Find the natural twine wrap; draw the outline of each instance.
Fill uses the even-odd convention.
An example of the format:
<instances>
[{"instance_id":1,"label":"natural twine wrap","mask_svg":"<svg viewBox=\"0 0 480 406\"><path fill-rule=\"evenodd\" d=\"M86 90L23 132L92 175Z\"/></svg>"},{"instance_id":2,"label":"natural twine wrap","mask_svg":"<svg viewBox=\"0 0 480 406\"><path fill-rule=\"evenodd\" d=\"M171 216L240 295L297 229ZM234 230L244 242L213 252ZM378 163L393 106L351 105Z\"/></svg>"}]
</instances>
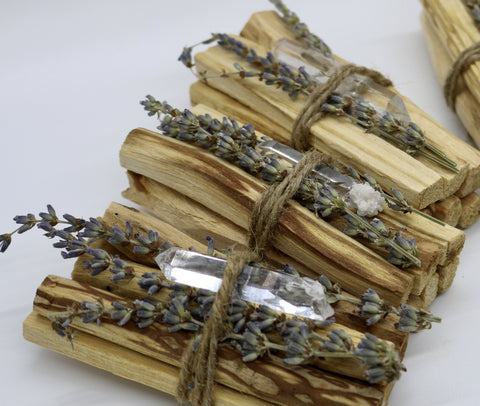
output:
<instances>
[{"instance_id":1,"label":"natural twine wrap","mask_svg":"<svg viewBox=\"0 0 480 406\"><path fill-rule=\"evenodd\" d=\"M358 74L366 76L370 78L377 83L386 87L391 86L392 82L387 78L383 76L380 72L352 64L345 64L336 69L332 74L328 80L324 83L315 87L312 93L308 96L307 101L295 120L293 126L291 143L292 147L300 151L304 151L310 148L310 129L313 124L327 114L321 110L322 105L326 102L329 96L333 93L343 80L353 74Z\"/></svg>"},{"instance_id":2,"label":"natural twine wrap","mask_svg":"<svg viewBox=\"0 0 480 406\"><path fill-rule=\"evenodd\" d=\"M444 96L449 107L455 111L455 101L460 89L459 83L464 72L474 63L480 60L480 41L467 48L461 53L450 69L444 84Z\"/></svg>"},{"instance_id":3,"label":"natural twine wrap","mask_svg":"<svg viewBox=\"0 0 480 406\"><path fill-rule=\"evenodd\" d=\"M213 304L211 313L204 327L197 350L193 351L195 340L191 340L184 352L181 362L180 378L177 390L177 401L184 403L189 402L194 406L212 406L218 344L223 337L228 304L236 282L245 264L260 260L265 250L270 244L277 225L286 203L295 195L303 180L317 165L333 162L330 158L315 150L305 153L303 158L282 181L266 189L254 206L250 221L248 244L250 250L229 254L221 287L217 293ZM346 64L337 69L324 84L317 86L309 97L294 123L292 135L292 147L304 151L309 148L310 127L325 114L321 108L331 94L345 78L355 73L370 77L374 81L384 86L390 86L392 82L376 71L350 64Z\"/></svg>"},{"instance_id":4,"label":"natural twine wrap","mask_svg":"<svg viewBox=\"0 0 480 406\"><path fill-rule=\"evenodd\" d=\"M195 340L191 340L184 352L181 362L180 378L177 390L177 401L184 403L189 402L194 406L213 406L213 390L217 358L218 342L223 338L229 300L238 277L246 263L260 260L265 248L269 245L286 202L295 195L303 179L318 165L328 160L323 154L317 151L308 151L303 158L282 181L268 188L256 203L253 210L250 222L249 243L249 251L235 252L229 255L221 287L217 293L213 304L211 313L204 327L197 350L193 352L193 347Z\"/></svg>"}]
</instances>

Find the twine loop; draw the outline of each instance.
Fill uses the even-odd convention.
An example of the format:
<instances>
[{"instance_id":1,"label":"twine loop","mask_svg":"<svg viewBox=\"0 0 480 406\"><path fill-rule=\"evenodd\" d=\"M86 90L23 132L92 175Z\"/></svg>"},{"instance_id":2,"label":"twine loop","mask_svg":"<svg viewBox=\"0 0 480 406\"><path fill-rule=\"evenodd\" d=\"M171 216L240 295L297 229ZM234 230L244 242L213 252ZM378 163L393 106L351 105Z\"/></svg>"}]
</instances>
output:
<instances>
[{"instance_id":1,"label":"twine loop","mask_svg":"<svg viewBox=\"0 0 480 406\"><path fill-rule=\"evenodd\" d=\"M477 42L463 51L451 67L445 81L443 91L448 106L455 111L455 99L459 92L460 85L459 87L460 80L464 72L466 72L472 64L480 60L480 42Z\"/></svg>"},{"instance_id":2,"label":"twine loop","mask_svg":"<svg viewBox=\"0 0 480 406\"><path fill-rule=\"evenodd\" d=\"M391 81L378 71L352 64L345 64L336 69L325 83L316 86L312 92L308 97L303 107L297 116L293 125L291 143L292 147L300 151L306 151L310 146L310 129L312 125L326 114L321 108L326 102L328 98L346 78L353 74L358 74L366 76L370 78L375 82L386 87L393 85Z\"/></svg>"},{"instance_id":3,"label":"twine loop","mask_svg":"<svg viewBox=\"0 0 480 406\"><path fill-rule=\"evenodd\" d=\"M325 155L313 150L306 153L303 158L282 181L266 189L254 206L250 222L248 243L250 248L246 251L234 252L227 257L227 264L222 283L213 303L211 314L205 324L197 351L193 351L195 339L191 340L184 352L181 360L180 379L177 388L177 400L182 403L190 402L194 406L212 406L218 344L223 337L229 301L238 278L245 264L260 260L265 250L271 243L277 225L286 203L290 199L295 195L303 180L316 166L328 160Z\"/></svg>"}]
</instances>

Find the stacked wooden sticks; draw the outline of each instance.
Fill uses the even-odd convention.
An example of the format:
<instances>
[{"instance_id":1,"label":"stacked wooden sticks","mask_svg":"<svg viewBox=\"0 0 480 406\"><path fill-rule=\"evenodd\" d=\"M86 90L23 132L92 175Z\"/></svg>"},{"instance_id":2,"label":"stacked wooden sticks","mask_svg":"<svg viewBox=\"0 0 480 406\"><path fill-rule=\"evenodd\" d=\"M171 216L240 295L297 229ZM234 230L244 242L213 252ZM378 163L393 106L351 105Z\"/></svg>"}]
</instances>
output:
<instances>
[{"instance_id":1,"label":"stacked wooden sticks","mask_svg":"<svg viewBox=\"0 0 480 406\"><path fill-rule=\"evenodd\" d=\"M462 52L480 42L480 34L463 0L437 0L439 1L422 0L424 7L421 19L424 33L430 55L439 81L443 85L452 66ZM455 99L455 111L476 144L480 147L480 120L478 113L480 106L480 95L478 90L480 83L480 64L476 62L470 66L462 76L462 80L457 85L458 89Z\"/></svg>"}]
</instances>

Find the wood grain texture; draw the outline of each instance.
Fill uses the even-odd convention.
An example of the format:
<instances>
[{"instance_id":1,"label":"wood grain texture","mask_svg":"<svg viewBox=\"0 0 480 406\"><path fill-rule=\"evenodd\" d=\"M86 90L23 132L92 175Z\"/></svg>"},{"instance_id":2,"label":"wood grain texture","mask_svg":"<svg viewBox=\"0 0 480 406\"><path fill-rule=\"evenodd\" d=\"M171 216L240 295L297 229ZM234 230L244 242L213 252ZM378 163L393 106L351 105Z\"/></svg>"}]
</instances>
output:
<instances>
[{"instance_id":1,"label":"wood grain texture","mask_svg":"<svg viewBox=\"0 0 480 406\"><path fill-rule=\"evenodd\" d=\"M25 339L43 347L109 372L126 379L132 380L174 396L178 382L178 368L134 351L86 332L80 332L76 335L74 349L67 340L53 333L50 320L33 311L23 323L23 334ZM222 385L216 385L214 389L214 400L216 406L236 406L240 405L257 406L269 406L273 404L227 388Z\"/></svg>"},{"instance_id":2,"label":"wood grain texture","mask_svg":"<svg viewBox=\"0 0 480 406\"><path fill-rule=\"evenodd\" d=\"M458 222L458 227L463 228L467 228L471 225L475 223L480 217L480 197L477 193L473 193L461 199L462 211L461 215Z\"/></svg>"},{"instance_id":3,"label":"wood grain texture","mask_svg":"<svg viewBox=\"0 0 480 406\"><path fill-rule=\"evenodd\" d=\"M421 162L442 176L444 188L444 199L455 192L463 197L473 192L480 187L480 152L449 132L417 106L407 97L401 95L410 114L412 121L416 122L424 131L428 140L441 149L461 167L468 165L467 174L461 185L458 183L461 177L457 178L449 171L422 159ZM284 38L295 40L295 35L292 31L282 20L275 11L266 11L253 14L242 31L241 35L268 48L279 39ZM464 14L465 10L460 1L443 0L439 2L451 5L456 8L461 7ZM474 26L475 31L472 35L480 35ZM470 26L473 26L471 18L469 18ZM436 0L431 0L431 3L437 3ZM457 29L463 25L457 25ZM424 4L430 2L426 0ZM469 32L472 27L468 27ZM395 89L390 89L398 93Z\"/></svg>"},{"instance_id":4,"label":"wood grain texture","mask_svg":"<svg viewBox=\"0 0 480 406\"><path fill-rule=\"evenodd\" d=\"M380 405L391 388L367 385L324 372L308 366L296 367L288 367L280 360L274 356L267 360L243 363L239 354L224 346L219 349L219 358L216 377L217 382L235 390L283 406L294 404L305 405L313 404L322 405ZM143 330L129 324L122 328L105 319L100 327L95 323L86 324L75 320L72 324L74 328L156 360L178 367L183 350L192 335L182 332L170 334L166 326L156 323ZM122 300L120 296L63 278L49 275L38 289L34 304L34 310L44 318L52 312L61 311L73 302L80 303L85 300L90 301L100 297L107 303L111 301Z\"/></svg>"},{"instance_id":5,"label":"wood grain texture","mask_svg":"<svg viewBox=\"0 0 480 406\"><path fill-rule=\"evenodd\" d=\"M130 133L123 145L120 155L122 165L130 170L155 180L210 208L215 201L215 211L244 229L248 228L249 215L255 202L265 187L264 183L225 161L208 152L176 140L145 130L138 129ZM396 305L407 299L412 287L412 277L405 272L396 268L366 247L331 226L294 201L288 203L279 222L278 231L271 245L310 268L341 282L344 289L356 294L361 294L369 287L373 288L387 300Z\"/></svg>"},{"instance_id":6,"label":"wood grain texture","mask_svg":"<svg viewBox=\"0 0 480 406\"><path fill-rule=\"evenodd\" d=\"M454 60L449 53L445 45L442 41L426 10L421 13L421 21L423 33L436 75L442 87L443 86ZM480 105L462 79L458 86L458 92L455 101L455 111L477 146L480 146Z\"/></svg>"}]
</instances>

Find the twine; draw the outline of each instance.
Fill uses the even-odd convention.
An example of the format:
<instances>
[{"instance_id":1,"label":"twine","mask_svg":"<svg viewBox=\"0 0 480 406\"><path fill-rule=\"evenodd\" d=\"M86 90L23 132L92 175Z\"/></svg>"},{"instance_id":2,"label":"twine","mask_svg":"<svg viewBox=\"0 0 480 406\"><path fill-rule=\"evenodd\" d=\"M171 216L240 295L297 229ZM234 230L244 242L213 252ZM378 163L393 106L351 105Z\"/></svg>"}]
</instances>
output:
<instances>
[{"instance_id":1,"label":"twine","mask_svg":"<svg viewBox=\"0 0 480 406\"><path fill-rule=\"evenodd\" d=\"M455 111L455 99L459 92L459 83L463 73L474 63L480 60L480 42L477 42L463 51L451 67L446 79L443 90L444 90L444 96L449 107Z\"/></svg>"},{"instance_id":2,"label":"twine","mask_svg":"<svg viewBox=\"0 0 480 406\"><path fill-rule=\"evenodd\" d=\"M310 145L310 129L313 124L327 114L321 110L322 106L327 100L329 96L333 93L343 80L353 74L358 74L366 76L370 78L375 82L386 87L393 85L391 81L379 72L368 68L359 66L352 64L345 64L336 69L325 83L316 86L312 92L308 97L306 102L302 109L297 116L293 124L291 144L293 148L302 151L309 149Z\"/></svg>"},{"instance_id":3,"label":"twine","mask_svg":"<svg viewBox=\"0 0 480 406\"><path fill-rule=\"evenodd\" d=\"M266 189L254 206L250 222L249 233L249 251L234 252L228 256L226 268L221 286L215 297L211 313L204 327L197 350L193 352L193 348L196 338L190 341L182 356L179 381L177 388L177 400L182 403L190 402L194 406L213 406L213 391L217 359L218 344L225 332L224 328L227 315L228 304L237 279L246 263L260 260L265 249L270 243L286 202L295 195L303 179L318 165L329 160L325 155L317 151L308 151L303 158L282 181Z\"/></svg>"}]
</instances>

